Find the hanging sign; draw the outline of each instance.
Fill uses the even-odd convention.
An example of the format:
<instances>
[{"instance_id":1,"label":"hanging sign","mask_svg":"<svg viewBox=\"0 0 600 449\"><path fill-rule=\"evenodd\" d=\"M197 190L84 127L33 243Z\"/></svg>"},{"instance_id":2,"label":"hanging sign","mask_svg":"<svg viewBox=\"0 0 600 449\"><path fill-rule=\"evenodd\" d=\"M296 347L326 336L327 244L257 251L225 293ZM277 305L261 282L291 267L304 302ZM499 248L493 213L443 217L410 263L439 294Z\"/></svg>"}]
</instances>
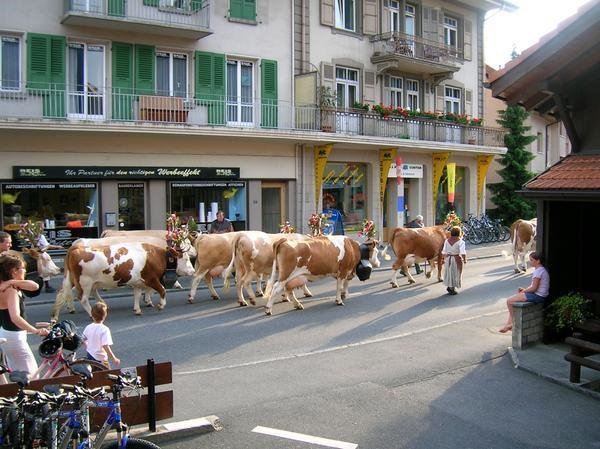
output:
<instances>
[{"instance_id":1,"label":"hanging sign","mask_svg":"<svg viewBox=\"0 0 600 449\"><path fill-rule=\"evenodd\" d=\"M452 204L454 203L455 197L456 173L456 163L447 163L447 172L448 186L447 184L448 192L448 202Z\"/></svg>"},{"instance_id":2,"label":"hanging sign","mask_svg":"<svg viewBox=\"0 0 600 449\"><path fill-rule=\"evenodd\" d=\"M482 213L482 202L483 192L486 175L490 165L493 160L494 156L492 155L477 155L477 201L478 213Z\"/></svg>"},{"instance_id":3,"label":"hanging sign","mask_svg":"<svg viewBox=\"0 0 600 449\"><path fill-rule=\"evenodd\" d=\"M333 147L333 144L330 144L322 146L315 146L314 149L315 182L315 211L321 210L320 205L320 197L324 172L328 157Z\"/></svg>"}]
</instances>

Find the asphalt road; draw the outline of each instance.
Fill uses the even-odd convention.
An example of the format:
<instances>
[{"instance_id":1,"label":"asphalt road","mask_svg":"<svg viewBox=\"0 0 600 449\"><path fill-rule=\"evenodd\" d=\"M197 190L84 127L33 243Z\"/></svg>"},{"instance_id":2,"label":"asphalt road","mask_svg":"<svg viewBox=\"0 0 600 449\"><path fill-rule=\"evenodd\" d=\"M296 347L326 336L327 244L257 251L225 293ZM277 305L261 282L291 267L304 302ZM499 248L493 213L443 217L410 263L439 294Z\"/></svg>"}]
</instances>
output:
<instances>
[{"instance_id":1,"label":"asphalt road","mask_svg":"<svg viewBox=\"0 0 600 449\"><path fill-rule=\"evenodd\" d=\"M505 319L504 299L530 279L512 273L512 261L499 257L468 262L460 295L447 296L443 285L419 275L415 285L391 289L389 283L390 271L376 271L368 283L353 282L344 308L333 305L334 280L322 280L310 286L316 297L303 300L305 311L297 311L288 303L276 303L273 317L265 316L261 307L238 308L231 290L219 301L210 301L207 290L198 291L196 304L186 304L187 291L171 294L164 312L147 309L142 317L132 315L132 298L111 298L108 323L113 332L115 352L127 367L142 364L150 357L158 361L172 360L174 366L175 422L208 415L220 416L224 430L166 444L162 448L297 448L324 447L389 449L394 448L600 448L599 401L513 368L506 352L511 337L495 332ZM51 305L43 304L28 307L30 321L46 319ZM77 315L69 316L82 326L89 322L79 307Z\"/></svg>"}]
</instances>

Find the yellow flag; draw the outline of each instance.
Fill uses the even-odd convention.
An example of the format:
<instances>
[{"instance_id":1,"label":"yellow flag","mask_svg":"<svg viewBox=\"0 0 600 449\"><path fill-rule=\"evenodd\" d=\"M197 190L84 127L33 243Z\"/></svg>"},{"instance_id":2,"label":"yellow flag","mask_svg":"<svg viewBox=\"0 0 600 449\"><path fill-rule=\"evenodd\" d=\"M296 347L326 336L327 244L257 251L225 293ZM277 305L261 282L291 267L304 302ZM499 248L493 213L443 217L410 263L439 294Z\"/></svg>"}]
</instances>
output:
<instances>
[{"instance_id":1,"label":"yellow flag","mask_svg":"<svg viewBox=\"0 0 600 449\"><path fill-rule=\"evenodd\" d=\"M477 196L478 212L481 213L482 211L482 201L484 184L487 172L492 161L494 157L493 155L478 155L477 160Z\"/></svg>"},{"instance_id":2,"label":"yellow flag","mask_svg":"<svg viewBox=\"0 0 600 449\"><path fill-rule=\"evenodd\" d=\"M455 199L456 170L456 163L447 163L448 195L448 202L453 204Z\"/></svg>"},{"instance_id":3,"label":"yellow flag","mask_svg":"<svg viewBox=\"0 0 600 449\"><path fill-rule=\"evenodd\" d=\"M444 166L445 166L450 154L449 152L437 152L432 154L433 164L433 174L432 178L433 182L433 213L435 218L435 216L438 189L440 180L442 175Z\"/></svg>"},{"instance_id":4,"label":"yellow flag","mask_svg":"<svg viewBox=\"0 0 600 449\"><path fill-rule=\"evenodd\" d=\"M397 148L388 148L379 150L380 170L380 201L381 209L383 212L385 193L389 171L397 150Z\"/></svg>"},{"instance_id":5,"label":"yellow flag","mask_svg":"<svg viewBox=\"0 0 600 449\"><path fill-rule=\"evenodd\" d=\"M315 182L315 198L316 206L315 211L321 211L320 202L320 197L324 172L328 157L333 147L333 144L329 144L322 146L315 146L314 149Z\"/></svg>"}]
</instances>

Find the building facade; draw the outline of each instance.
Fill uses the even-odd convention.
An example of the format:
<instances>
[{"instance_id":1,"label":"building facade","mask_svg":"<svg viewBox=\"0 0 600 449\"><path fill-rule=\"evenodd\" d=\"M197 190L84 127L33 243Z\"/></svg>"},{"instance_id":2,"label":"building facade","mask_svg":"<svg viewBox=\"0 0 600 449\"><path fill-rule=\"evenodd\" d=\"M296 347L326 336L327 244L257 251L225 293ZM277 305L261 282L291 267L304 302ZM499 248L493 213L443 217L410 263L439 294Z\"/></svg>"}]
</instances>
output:
<instances>
[{"instance_id":1,"label":"building facade","mask_svg":"<svg viewBox=\"0 0 600 449\"><path fill-rule=\"evenodd\" d=\"M304 231L309 214L324 208L337 209L346 233L357 231L363 218L375 219L381 232L421 213L431 225L451 206L463 215L478 210L480 158L503 153L501 130L480 125L483 108L483 16L501 2L480 0L421 2L382 0L293 0L281 2L262 0L47 0L42 7L32 0L7 1L0 22L1 49L0 109L2 228L13 232L26 220L43 221L50 241L66 246L77 236L97 237L104 229L164 229L166 213L176 212L185 221L192 217L204 228L221 209L237 228L277 232L280 223L288 220ZM447 205L448 162L455 174L455 205Z\"/></svg>"}]
</instances>

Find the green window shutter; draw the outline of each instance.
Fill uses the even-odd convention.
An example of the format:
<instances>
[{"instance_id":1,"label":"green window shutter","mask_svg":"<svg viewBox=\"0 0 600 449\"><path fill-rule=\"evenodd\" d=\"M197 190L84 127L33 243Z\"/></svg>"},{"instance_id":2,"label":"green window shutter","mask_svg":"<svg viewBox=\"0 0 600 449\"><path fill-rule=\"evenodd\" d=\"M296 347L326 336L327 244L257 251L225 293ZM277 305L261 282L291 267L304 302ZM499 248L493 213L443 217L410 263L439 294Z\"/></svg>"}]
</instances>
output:
<instances>
[{"instance_id":1,"label":"green window shutter","mask_svg":"<svg viewBox=\"0 0 600 449\"><path fill-rule=\"evenodd\" d=\"M191 0L191 10L195 12L200 11L202 8L202 0Z\"/></svg>"},{"instance_id":2,"label":"green window shutter","mask_svg":"<svg viewBox=\"0 0 600 449\"><path fill-rule=\"evenodd\" d=\"M277 102L278 98L277 61L264 59L261 63L261 126L274 128L277 127L278 121L278 111Z\"/></svg>"},{"instance_id":3,"label":"green window shutter","mask_svg":"<svg viewBox=\"0 0 600 449\"><path fill-rule=\"evenodd\" d=\"M143 5L148 6L158 7L159 5L159 0L143 0Z\"/></svg>"},{"instance_id":4,"label":"green window shutter","mask_svg":"<svg viewBox=\"0 0 600 449\"><path fill-rule=\"evenodd\" d=\"M112 46L112 118L118 120L132 120L133 118L133 60L133 44L114 42Z\"/></svg>"},{"instance_id":5,"label":"green window shutter","mask_svg":"<svg viewBox=\"0 0 600 449\"><path fill-rule=\"evenodd\" d=\"M225 124L225 55L198 51L195 54L195 97L201 100L201 104L208 107L208 120L210 124Z\"/></svg>"},{"instance_id":6,"label":"green window shutter","mask_svg":"<svg viewBox=\"0 0 600 449\"><path fill-rule=\"evenodd\" d=\"M108 15L122 17L126 16L125 15L125 0L108 0Z\"/></svg>"},{"instance_id":7,"label":"green window shutter","mask_svg":"<svg viewBox=\"0 0 600 449\"><path fill-rule=\"evenodd\" d=\"M66 50L66 37L29 33L27 39L27 70L28 76L27 87L35 93L43 96L43 117L52 118L65 117L65 93L66 71L65 62Z\"/></svg>"},{"instance_id":8,"label":"green window shutter","mask_svg":"<svg viewBox=\"0 0 600 449\"><path fill-rule=\"evenodd\" d=\"M135 85L136 93L139 94L153 95L155 91L154 73L155 51L153 46L143 45L135 45Z\"/></svg>"},{"instance_id":9,"label":"green window shutter","mask_svg":"<svg viewBox=\"0 0 600 449\"><path fill-rule=\"evenodd\" d=\"M256 19L256 4L255 0L230 0L230 6L229 13L230 17L235 18L253 21L257 20Z\"/></svg>"},{"instance_id":10,"label":"green window shutter","mask_svg":"<svg viewBox=\"0 0 600 449\"><path fill-rule=\"evenodd\" d=\"M50 81L50 70L49 49L50 45L49 36L29 33L27 37L27 87L33 89L48 89Z\"/></svg>"}]
</instances>

